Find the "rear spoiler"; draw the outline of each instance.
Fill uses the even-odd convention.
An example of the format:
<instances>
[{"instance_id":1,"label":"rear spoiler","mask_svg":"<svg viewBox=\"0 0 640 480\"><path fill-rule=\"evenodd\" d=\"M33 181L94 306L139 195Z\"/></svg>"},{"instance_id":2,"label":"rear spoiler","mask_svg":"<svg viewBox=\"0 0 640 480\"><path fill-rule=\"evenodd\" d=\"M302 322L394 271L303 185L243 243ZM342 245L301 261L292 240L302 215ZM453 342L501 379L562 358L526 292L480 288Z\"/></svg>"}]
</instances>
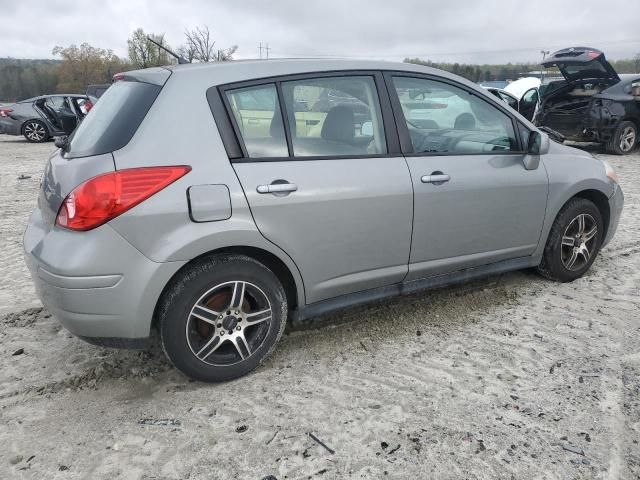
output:
<instances>
[{"instance_id":1,"label":"rear spoiler","mask_svg":"<svg viewBox=\"0 0 640 480\"><path fill-rule=\"evenodd\" d=\"M152 84L162 86L165 84L171 74L171 71L165 68L159 67L150 68L119 73L118 73L113 76L113 82L122 81L134 81Z\"/></svg>"}]
</instances>

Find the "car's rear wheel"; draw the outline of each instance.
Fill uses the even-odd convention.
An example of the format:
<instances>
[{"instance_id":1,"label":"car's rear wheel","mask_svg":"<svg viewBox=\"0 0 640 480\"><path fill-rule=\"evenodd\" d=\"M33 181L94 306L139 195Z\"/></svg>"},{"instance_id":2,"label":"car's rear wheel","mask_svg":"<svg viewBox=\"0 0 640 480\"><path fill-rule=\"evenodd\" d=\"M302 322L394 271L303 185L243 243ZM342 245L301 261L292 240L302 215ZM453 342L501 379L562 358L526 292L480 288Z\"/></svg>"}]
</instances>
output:
<instances>
[{"instance_id":1,"label":"car's rear wheel","mask_svg":"<svg viewBox=\"0 0 640 480\"><path fill-rule=\"evenodd\" d=\"M163 296L158 310L161 338L165 352L173 365L188 376L202 381L213 382L230 380L246 374L261 364L273 351L284 330L287 312L286 294L277 277L265 266L251 258L239 255L209 257L196 263L174 278Z\"/></svg>"},{"instance_id":2,"label":"car's rear wheel","mask_svg":"<svg viewBox=\"0 0 640 480\"><path fill-rule=\"evenodd\" d=\"M37 120L28 120L23 126L22 131L23 135L27 141L34 143L39 143L47 141L50 135L48 129L44 123L44 122Z\"/></svg>"},{"instance_id":3,"label":"car's rear wheel","mask_svg":"<svg viewBox=\"0 0 640 480\"><path fill-rule=\"evenodd\" d=\"M600 212L594 203L584 198L574 198L563 207L556 218L549 234L541 262L537 269L544 276L553 280L564 282L572 281L580 277L587 271L594 261L599 251L604 234L603 220Z\"/></svg>"},{"instance_id":4,"label":"car's rear wheel","mask_svg":"<svg viewBox=\"0 0 640 480\"><path fill-rule=\"evenodd\" d=\"M624 121L619 124L607 145L607 150L612 153L620 155L630 154L635 148L638 141L638 127L632 121Z\"/></svg>"}]
</instances>

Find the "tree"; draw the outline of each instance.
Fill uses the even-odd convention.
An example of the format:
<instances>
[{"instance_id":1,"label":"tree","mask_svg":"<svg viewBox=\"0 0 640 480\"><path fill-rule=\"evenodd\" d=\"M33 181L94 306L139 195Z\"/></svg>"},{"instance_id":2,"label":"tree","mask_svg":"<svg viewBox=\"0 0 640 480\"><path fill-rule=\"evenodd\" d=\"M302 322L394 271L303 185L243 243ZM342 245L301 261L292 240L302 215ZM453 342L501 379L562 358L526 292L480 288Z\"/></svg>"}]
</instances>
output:
<instances>
[{"instance_id":1,"label":"tree","mask_svg":"<svg viewBox=\"0 0 640 480\"><path fill-rule=\"evenodd\" d=\"M197 27L193 30L185 30L186 44L186 48L194 52L194 56L193 54L194 59L203 62L209 62L214 60L214 51L215 41L213 41L208 26L201 27Z\"/></svg>"},{"instance_id":2,"label":"tree","mask_svg":"<svg viewBox=\"0 0 640 480\"><path fill-rule=\"evenodd\" d=\"M226 61L233 60L233 56L237 49L237 44L227 49L216 49L214 40L208 26L198 27L192 30L185 30L185 34L186 40L185 44L178 49L178 53L191 63L195 61L200 62Z\"/></svg>"},{"instance_id":3,"label":"tree","mask_svg":"<svg viewBox=\"0 0 640 480\"><path fill-rule=\"evenodd\" d=\"M218 50L217 51L217 56L216 61L229 61L233 60L233 56L239 47L236 45L234 45L226 49Z\"/></svg>"},{"instance_id":4,"label":"tree","mask_svg":"<svg viewBox=\"0 0 640 480\"><path fill-rule=\"evenodd\" d=\"M142 28L137 28L128 40L128 47L129 59L132 65L136 68L144 68L167 65L173 63L170 59L166 51L150 42L147 37L150 37L158 43L164 45L164 34L146 34Z\"/></svg>"},{"instance_id":5,"label":"tree","mask_svg":"<svg viewBox=\"0 0 640 480\"><path fill-rule=\"evenodd\" d=\"M89 84L110 82L113 75L126 68L126 64L117 56L112 51L94 47L87 43L83 43L79 47L73 44L65 48L57 45L51 52L55 55L59 55L62 59L58 72L57 90L61 92L84 92Z\"/></svg>"},{"instance_id":6,"label":"tree","mask_svg":"<svg viewBox=\"0 0 640 480\"><path fill-rule=\"evenodd\" d=\"M0 102L21 100L43 94L55 92L58 79L58 72L61 62L58 60L23 60L7 58L0 58Z\"/></svg>"}]
</instances>

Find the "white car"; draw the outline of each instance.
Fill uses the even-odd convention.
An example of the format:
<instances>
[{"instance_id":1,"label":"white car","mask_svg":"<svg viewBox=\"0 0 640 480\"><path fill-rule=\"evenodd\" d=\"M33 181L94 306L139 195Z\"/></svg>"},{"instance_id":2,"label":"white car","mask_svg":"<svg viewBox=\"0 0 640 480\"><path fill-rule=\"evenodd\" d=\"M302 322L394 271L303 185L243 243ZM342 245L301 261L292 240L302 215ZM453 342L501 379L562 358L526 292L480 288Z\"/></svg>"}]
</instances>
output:
<instances>
[{"instance_id":1,"label":"white car","mask_svg":"<svg viewBox=\"0 0 640 480\"><path fill-rule=\"evenodd\" d=\"M529 120L533 119L538 104L539 96L539 90L541 83L541 79L534 77L525 77L509 83L504 89L492 87L484 87L492 94L506 103L512 108Z\"/></svg>"}]
</instances>

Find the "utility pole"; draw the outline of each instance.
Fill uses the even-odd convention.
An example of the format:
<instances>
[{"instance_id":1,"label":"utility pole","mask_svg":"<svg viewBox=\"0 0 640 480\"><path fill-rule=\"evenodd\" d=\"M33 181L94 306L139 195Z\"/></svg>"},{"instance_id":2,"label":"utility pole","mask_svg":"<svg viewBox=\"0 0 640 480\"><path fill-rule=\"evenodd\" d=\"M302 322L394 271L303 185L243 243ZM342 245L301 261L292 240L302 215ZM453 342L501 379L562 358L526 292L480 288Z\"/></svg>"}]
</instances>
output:
<instances>
[{"instance_id":1,"label":"utility pole","mask_svg":"<svg viewBox=\"0 0 640 480\"><path fill-rule=\"evenodd\" d=\"M258 46L260 59L263 59L263 55L262 51L265 50L267 61L269 58L269 52L271 49L268 43L265 43L264 47L261 41Z\"/></svg>"}]
</instances>

